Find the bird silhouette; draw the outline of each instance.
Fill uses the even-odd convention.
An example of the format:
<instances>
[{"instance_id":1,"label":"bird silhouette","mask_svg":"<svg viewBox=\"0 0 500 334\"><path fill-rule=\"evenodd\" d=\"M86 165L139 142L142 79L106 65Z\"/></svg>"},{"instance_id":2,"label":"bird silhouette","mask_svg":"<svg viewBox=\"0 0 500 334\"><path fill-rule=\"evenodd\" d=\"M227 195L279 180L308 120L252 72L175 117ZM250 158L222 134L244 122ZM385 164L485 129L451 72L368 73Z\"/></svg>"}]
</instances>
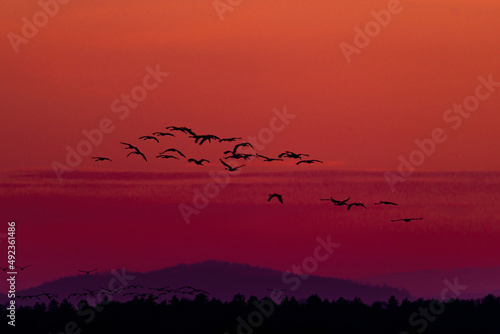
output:
<instances>
[{"instance_id":1,"label":"bird silhouette","mask_svg":"<svg viewBox=\"0 0 500 334\"><path fill-rule=\"evenodd\" d=\"M127 157L133 154L142 156L145 161L147 161L147 159L145 155L139 150L137 149L136 151L130 152L127 156Z\"/></svg>"},{"instance_id":2,"label":"bird silhouette","mask_svg":"<svg viewBox=\"0 0 500 334\"><path fill-rule=\"evenodd\" d=\"M237 140L241 140L243 138L239 137L231 137L229 138L223 138L219 139L219 142L232 142Z\"/></svg>"},{"instance_id":3,"label":"bird silhouette","mask_svg":"<svg viewBox=\"0 0 500 334\"><path fill-rule=\"evenodd\" d=\"M207 141L211 144L211 140L219 140L220 142L220 138L214 135L191 135L190 138L194 138L195 139L195 143L197 143L200 145Z\"/></svg>"},{"instance_id":4,"label":"bird silhouette","mask_svg":"<svg viewBox=\"0 0 500 334\"><path fill-rule=\"evenodd\" d=\"M267 291L280 292L286 291L289 289L266 289Z\"/></svg>"},{"instance_id":5,"label":"bird silhouette","mask_svg":"<svg viewBox=\"0 0 500 334\"><path fill-rule=\"evenodd\" d=\"M102 161L106 161L106 160L111 162L112 160L106 157L92 157L90 158L94 159L95 162Z\"/></svg>"},{"instance_id":6,"label":"bird silhouette","mask_svg":"<svg viewBox=\"0 0 500 334\"><path fill-rule=\"evenodd\" d=\"M296 159L302 159L302 156L304 156L308 157L310 155L306 154L301 154L303 153L298 154L291 151L285 151L285 152L278 155L278 158L282 158L284 157Z\"/></svg>"},{"instance_id":7,"label":"bird silhouette","mask_svg":"<svg viewBox=\"0 0 500 334\"><path fill-rule=\"evenodd\" d=\"M95 268L95 269L87 271L85 270L77 270L80 272L86 273L87 275L91 273L92 272L97 271L97 268Z\"/></svg>"},{"instance_id":8,"label":"bird silhouette","mask_svg":"<svg viewBox=\"0 0 500 334\"><path fill-rule=\"evenodd\" d=\"M161 155L156 156L156 158L168 159L172 159L171 158L179 160L179 158L171 155L159 154Z\"/></svg>"},{"instance_id":9,"label":"bird silhouette","mask_svg":"<svg viewBox=\"0 0 500 334\"><path fill-rule=\"evenodd\" d=\"M130 149L137 150L139 149L135 146L128 143L120 142L122 144L128 146L124 149Z\"/></svg>"},{"instance_id":10,"label":"bird silhouette","mask_svg":"<svg viewBox=\"0 0 500 334\"><path fill-rule=\"evenodd\" d=\"M170 148L168 149L167 149L162 152L159 153L162 154L163 154L167 152L175 152L179 154L180 155L185 158L186 157L183 153L178 150L174 148Z\"/></svg>"},{"instance_id":11,"label":"bird silhouette","mask_svg":"<svg viewBox=\"0 0 500 334\"><path fill-rule=\"evenodd\" d=\"M224 158L227 159L239 159L250 160L250 159L255 156L251 154L234 153L232 152L230 153L232 154Z\"/></svg>"},{"instance_id":12,"label":"bird silhouette","mask_svg":"<svg viewBox=\"0 0 500 334\"><path fill-rule=\"evenodd\" d=\"M401 221L408 222L415 220L423 220L423 218L406 218L402 219L390 220L393 222Z\"/></svg>"},{"instance_id":13,"label":"bird silhouette","mask_svg":"<svg viewBox=\"0 0 500 334\"><path fill-rule=\"evenodd\" d=\"M347 205L347 201L351 200L350 199L350 197L349 197L343 201L339 201L332 198L334 197L330 197L329 199L320 199L323 201L330 201L335 205L340 206Z\"/></svg>"},{"instance_id":14,"label":"bird silhouette","mask_svg":"<svg viewBox=\"0 0 500 334\"><path fill-rule=\"evenodd\" d=\"M140 137L139 138L139 139L146 140L154 140L159 143L159 141L156 137L150 136L142 136Z\"/></svg>"},{"instance_id":15,"label":"bird silhouette","mask_svg":"<svg viewBox=\"0 0 500 334\"><path fill-rule=\"evenodd\" d=\"M258 154L254 155L261 158L266 162L279 161L283 161L283 159L279 158L271 158Z\"/></svg>"},{"instance_id":16,"label":"bird silhouette","mask_svg":"<svg viewBox=\"0 0 500 334\"><path fill-rule=\"evenodd\" d=\"M28 265L23 267L17 266L16 267L18 268L22 271L27 268L32 266L30 265Z\"/></svg>"},{"instance_id":17,"label":"bird silhouette","mask_svg":"<svg viewBox=\"0 0 500 334\"><path fill-rule=\"evenodd\" d=\"M6 270L10 268L8 267L4 267L6 268L1 267L0 268L2 271L6 271Z\"/></svg>"},{"instance_id":18,"label":"bird silhouette","mask_svg":"<svg viewBox=\"0 0 500 334\"><path fill-rule=\"evenodd\" d=\"M301 160L296 163L298 165L302 163L312 164L313 163L323 163L322 161L318 160Z\"/></svg>"},{"instance_id":19,"label":"bird silhouette","mask_svg":"<svg viewBox=\"0 0 500 334\"><path fill-rule=\"evenodd\" d=\"M274 193L275 194L269 194L268 202L269 201L271 201L275 196L278 199L281 204L283 204L283 200L282 195Z\"/></svg>"},{"instance_id":20,"label":"bird silhouette","mask_svg":"<svg viewBox=\"0 0 500 334\"><path fill-rule=\"evenodd\" d=\"M363 205L365 204L359 203L352 203L348 204L347 210L348 210L352 209L350 208L354 206L359 206L365 208L365 209L367 208Z\"/></svg>"},{"instance_id":21,"label":"bird silhouette","mask_svg":"<svg viewBox=\"0 0 500 334\"><path fill-rule=\"evenodd\" d=\"M207 162L210 163L210 161L206 159L202 159L198 160L191 158L187 160L189 161L187 162L192 162L198 165L203 166L203 162Z\"/></svg>"},{"instance_id":22,"label":"bird silhouette","mask_svg":"<svg viewBox=\"0 0 500 334\"><path fill-rule=\"evenodd\" d=\"M391 202L385 201L381 201L377 203L373 203L376 205L398 205L398 204Z\"/></svg>"},{"instance_id":23,"label":"bird silhouette","mask_svg":"<svg viewBox=\"0 0 500 334\"><path fill-rule=\"evenodd\" d=\"M195 136L196 134L190 129L186 127L180 127L170 126L165 128L171 131L178 131Z\"/></svg>"},{"instance_id":24,"label":"bird silhouette","mask_svg":"<svg viewBox=\"0 0 500 334\"><path fill-rule=\"evenodd\" d=\"M219 159L221 163L226 167L224 168L230 172L233 172L238 170L240 168L246 165L242 165L234 167L226 163L221 159Z\"/></svg>"},{"instance_id":25,"label":"bird silhouette","mask_svg":"<svg viewBox=\"0 0 500 334\"><path fill-rule=\"evenodd\" d=\"M254 148L251 143L245 142L242 143L238 143L240 144L235 145L232 152L235 154L236 154L238 148L241 147L251 147L253 150Z\"/></svg>"},{"instance_id":26,"label":"bird silhouette","mask_svg":"<svg viewBox=\"0 0 500 334\"><path fill-rule=\"evenodd\" d=\"M170 133L162 132L154 132L153 135L160 136L170 136L175 137L175 135Z\"/></svg>"}]
</instances>

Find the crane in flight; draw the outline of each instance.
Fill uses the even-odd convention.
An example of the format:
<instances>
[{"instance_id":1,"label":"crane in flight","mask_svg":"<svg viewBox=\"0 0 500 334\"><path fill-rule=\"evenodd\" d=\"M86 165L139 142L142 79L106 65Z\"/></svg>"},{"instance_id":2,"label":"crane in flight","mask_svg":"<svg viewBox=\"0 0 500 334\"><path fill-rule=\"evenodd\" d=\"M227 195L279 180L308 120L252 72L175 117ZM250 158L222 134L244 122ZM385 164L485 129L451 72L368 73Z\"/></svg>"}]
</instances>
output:
<instances>
[{"instance_id":1,"label":"crane in flight","mask_svg":"<svg viewBox=\"0 0 500 334\"><path fill-rule=\"evenodd\" d=\"M270 202L273 198L277 198L281 204L283 204L283 200L282 195L275 193L273 194L269 194L268 202L269 200Z\"/></svg>"},{"instance_id":2,"label":"crane in flight","mask_svg":"<svg viewBox=\"0 0 500 334\"><path fill-rule=\"evenodd\" d=\"M238 166L234 167L226 163L221 159L219 159L221 163L226 167L224 168L230 172L233 172L238 170L240 168L246 165L243 165L245 164Z\"/></svg>"},{"instance_id":3,"label":"crane in flight","mask_svg":"<svg viewBox=\"0 0 500 334\"><path fill-rule=\"evenodd\" d=\"M80 272L86 273L88 275L92 272L97 271L97 268L95 268L95 269L87 271L85 270L77 270Z\"/></svg>"},{"instance_id":4,"label":"crane in flight","mask_svg":"<svg viewBox=\"0 0 500 334\"><path fill-rule=\"evenodd\" d=\"M102 161L106 161L106 160L111 162L112 160L106 157L92 157L90 158L94 159L95 162Z\"/></svg>"},{"instance_id":5,"label":"crane in flight","mask_svg":"<svg viewBox=\"0 0 500 334\"><path fill-rule=\"evenodd\" d=\"M393 222L401 221L408 222L416 220L423 220L423 218L405 218L401 219L391 220Z\"/></svg>"}]
</instances>

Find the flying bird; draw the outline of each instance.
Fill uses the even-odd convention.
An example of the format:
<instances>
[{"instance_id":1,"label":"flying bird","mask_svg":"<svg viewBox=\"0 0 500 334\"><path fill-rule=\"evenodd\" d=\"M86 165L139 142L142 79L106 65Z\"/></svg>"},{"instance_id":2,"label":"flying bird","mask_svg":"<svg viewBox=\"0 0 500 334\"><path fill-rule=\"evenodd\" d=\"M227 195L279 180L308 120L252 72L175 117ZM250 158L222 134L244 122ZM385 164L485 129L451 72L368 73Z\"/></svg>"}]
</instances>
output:
<instances>
[{"instance_id":1,"label":"flying bird","mask_svg":"<svg viewBox=\"0 0 500 334\"><path fill-rule=\"evenodd\" d=\"M8 267L4 267L6 268L1 267L0 268L2 271L6 271L6 270L10 268Z\"/></svg>"},{"instance_id":2,"label":"flying bird","mask_svg":"<svg viewBox=\"0 0 500 334\"><path fill-rule=\"evenodd\" d=\"M159 154L161 155L156 156L156 158L169 159L171 158L179 160L179 158L171 155Z\"/></svg>"},{"instance_id":3,"label":"flying bird","mask_svg":"<svg viewBox=\"0 0 500 334\"><path fill-rule=\"evenodd\" d=\"M320 199L323 201L330 201L335 205L340 206L347 205L347 201L351 200L350 199L350 197L344 200L345 201L339 201L332 198L334 197L330 197L330 199Z\"/></svg>"},{"instance_id":4,"label":"flying bird","mask_svg":"<svg viewBox=\"0 0 500 334\"><path fill-rule=\"evenodd\" d=\"M281 204L283 204L283 202L282 195L274 193L275 194L269 194L268 202L269 201L271 201L275 196L278 199Z\"/></svg>"},{"instance_id":5,"label":"flying bird","mask_svg":"<svg viewBox=\"0 0 500 334\"><path fill-rule=\"evenodd\" d=\"M170 126L165 128L171 131L178 131L195 136L196 134L190 129L186 127L180 127Z\"/></svg>"},{"instance_id":6,"label":"flying bird","mask_svg":"<svg viewBox=\"0 0 500 334\"><path fill-rule=\"evenodd\" d=\"M158 142L159 144L159 140L155 137L151 136L143 136L139 137L139 139L146 140L154 140Z\"/></svg>"},{"instance_id":7,"label":"flying bird","mask_svg":"<svg viewBox=\"0 0 500 334\"><path fill-rule=\"evenodd\" d=\"M130 149L137 150L139 149L135 146L128 143L120 142L122 144L127 146L129 146L124 149Z\"/></svg>"},{"instance_id":8,"label":"flying bird","mask_svg":"<svg viewBox=\"0 0 500 334\"><path fill-rule=\"evenodd\" d=\"M187 162L192 162L198 165L203 166L203 162L207 162L210 163L209 160L205 159L196 160L196 159L191 158L187 160L189 161Z\"/></svg>"},{"instance_id":9,"label":"flying bird","mask_svg":"<svg viewBox=\"0 0 500 334\"><path fill-rule=\"evenodd\" d=\"M87 271L85 270L77 270L80 272L86 273L87 275L91 273L92 272L97 271L97 268L95 268L95 269Z\"/></svg>"},{"instance_id":10,"label":"flying bird","mask_svg":"<svg viewBox=\"0 0 500 334\"><path fill-rule=\"evenodd\" d=\"M127 156L127 157L131 155L132 154L138 155L142 156L145 161L147 161L147 159L145 155L139 150L137 149L136 151L130 152Z\"/></svg>"},{"instance_id":11,"label":"flying bird","mask_svg":"<svg viewBox=\"0 0 500 334\"><path fill-rule=\"evenodd\" d=\"M373 203L376 205L382 205L380 204L387 205L398 205L398 204L391 202L385 201L381 201L377 203Z\"/></svg>"},{"instance_id":12,"label":"flying bird","mask_svg":"<svg viewBox=\"0 0 500 334\"><path fill-rule=\"evenodd\" d=\"M106 161L106 160L111 162L112 160L106 157L92 157L90 158L94 159L95 162L102 161Z\"/></svg>"},{"instance_id":13,"label":"flying bird","mask_svg":"<svg viewBox=\"0 0 500 334\"><path fill-rule=\"evenodd\" d=\"M220 138L214 135L191 135L190 138L194 138L195 139L195 143L197 143L200 145L201 145L206 141L210 142L211 144L211 140L219 140L220 142Z\"/></svg>"},{"instance_id":14,"label":"flying bird","mask_svg":"<svg viewBox=\"0 0 500 334\"><path fill-rule=\"evenodd\" d=\"M310 155L306 154L301 154L303 153L298 154L291 151L286 151L277 156L279 157L278 158L286 157L296 159L302 159L302 156L304 156L308 157Z\"/></svg>"},{"instance_id":15,"label":"flying bird","mask_svg":"<svg viewBox=\"0 0 500 334\"><path fill-rule=\"evenodd\" d=\"M365 209L367 208L363 205L365 204L359 203L352 203L348 204L347 210L348 210L352 209L350 208L354 206L359 206L365 208Z\"/></svg>"},{"instance_id":16,"label":"flying bird","mask_svg":"<svg viewBox=\"0 0 500 334\"><path fill-rule=\"evenodd\" d=\"M296 163L298 165L302 163L312 164L313 163L323 163L322 161L318 160L301 160Z\"/></svg>"},{"instance_id":17,"label":"flying bird","mask_svg":"<svg viewBox=\"0 0 500 334\"><path fill-rule=\"evenodd\" d=\"M401 221L408 222L415 220L423 220L423 218L406 218L402 219L390 220L393 222Z\"/></svg>"},{"instance_id":18,"label":"flying bird","mask_svg":"<svg viewBox=\"0 0 500 334\"><path fill-rule=\"evenodd\" d=\"M279 161L283 161L283 159L277 158L271 158L258 154L254 155L261 158L266 162Z\"/></svg>"},{"instance_id":19,"label":"flying bird","mask_svg":"<svg viewBox=\"0 0 500 334\"><path fill-rule=\"evenodd\" d=\"M221 159L219 159L221 163L226 167L224 168L230 172L233 172L238 170L240 168L246 165L242 165L234 167L226 163Z\"/></svg>"},{"instance_id":20,"label":"flying bird","mask_svg":"<svg viewBox=\"0 0 500 334\"><path fill-rule=\"evenodd\" d=\"M236 154L237 149L240 147L251 147L253 150L254 148L251 143L245 142L242 143L238 143L240 144L235 145L232 152L235 154Z\"/></svg>"},{"instance_id":21,"label":"flying bird","mask_svg":"<svg viewBox=\"0 0 500 334\"><path fill-rule=\"evenodd\" d=\"M167 152L175 152L179 154L180 155L185 158L185 155L181 152L178 150L174 148L170 148L168 149L167 149L162 152L159 153L162 154L163 154Z\"/></svg>"},{"instance_id":22,"label":"flying bird","mask_svg":"<svg viewBox=\"0 0 500 334\"><path fill-rule=\"evenodd\" d=\"M242 139L241 137L231 137L229 138L223 138L219 139L219 142L231 142Z\"/></svg>"},{"instance_id":23,"label":"flying bird","mask_svg":"<svg viewBox=\"0 0 500 334\"><path fill-rule=\"evenodd\" d=\"M170 133L162 132L154 132L153 135L160 136L170 136L175 137L175 135Z\"/></svg>"},{"instance_id":24,"label":"flying bird","mask_svg":"<svg viewBox=\"0 0 500 334\"><path fill-rule=\"evenodd\" d=\"M18 268L22 271L27 268L31 266L32 265L28 265L23 267L17 266L16 267Z\"/></svg>"}]
</instances>

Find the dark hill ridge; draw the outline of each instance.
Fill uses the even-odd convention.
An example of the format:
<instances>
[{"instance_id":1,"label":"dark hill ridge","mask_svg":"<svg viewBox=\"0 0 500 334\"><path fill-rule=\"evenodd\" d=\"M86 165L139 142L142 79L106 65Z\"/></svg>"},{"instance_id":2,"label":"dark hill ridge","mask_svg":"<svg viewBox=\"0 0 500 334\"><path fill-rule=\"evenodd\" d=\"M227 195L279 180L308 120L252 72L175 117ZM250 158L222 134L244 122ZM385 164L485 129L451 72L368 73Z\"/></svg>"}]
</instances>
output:
<instances>
[{"instance_id":1,"label":"dark hill ridge","mask_svg":"<svg viewBox=\"0 0 500 334\"><path fill-rule=\"evenodd\" d=\"M178 288L184 286L190 286L210 292L209 298L217 298L224 301L230 301L235 294L240 293L247 297L254 296L259 298L270 297L272 292L266 289L286 289L285 294L289 297L293 296L298 300L304 299L316 293L322 299L326 298L330 300L339 298L352 299L358 297L368 304L379 299L385 301L392 295L400 300L410 296L407 291L384 286L382 287L358 283L348 280L315 276L302 277L289 273L284 276L282 272L268 268L254 267L249 265L215 261L207 261L202 263L190 264L183 264L145 273L129 272L125 270L124 278L119 279L122 269L110 272L66 277L18 292L18 296L34 295L48 292L58 294L60 300L75 292L85 293L84 288L91 290L109 289L114 287L136 285L141 285L146 288L128 289L116 294L113 299L119 301L130 300L133 296L123 296L125 292L156 293L146 287L159 288L163 287ZM171 293L161 297L159 301L171 298L175 294ZM0 295L0 303L6 303L6 295ZM76 302L82 299L73 297L70 301ZM191 296L178 294L178 298ZM48 301L43 296L39 301Z\"/></svg>"}]
</instances>

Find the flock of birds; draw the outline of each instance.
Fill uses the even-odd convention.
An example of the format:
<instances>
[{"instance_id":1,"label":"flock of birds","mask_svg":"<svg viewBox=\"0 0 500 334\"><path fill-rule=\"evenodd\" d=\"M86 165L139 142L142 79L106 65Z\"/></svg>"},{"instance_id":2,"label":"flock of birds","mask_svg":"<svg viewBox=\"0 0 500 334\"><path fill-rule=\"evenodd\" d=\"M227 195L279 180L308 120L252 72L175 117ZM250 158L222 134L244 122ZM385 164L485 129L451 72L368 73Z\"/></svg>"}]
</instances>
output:
<instances>
[{"instance_id":1,"label":"flock of birds","mask_svg":"<svg viewBox=\"0 0 500 334\"><path fill-rule=\"evenodd\" d=\"M76 292L68 294L65 298L69 301L71 298L86 297L95 297L99 295L107 295L112 296L122 292L123 291L131 291L123 294L123 296L131 296L135 298L151 299L155 300L165 295L172 294L181 294L192 295L199 294L210 295L207 291L189 286L185 286L177 288L164 287L160 288L145 287L137 284L138 285L132 285L125 287L113 289L108 289L101 287L100 289L92 290L83 288L84 292ZM43 297L47 297L49 299L59 298L59 295L54 293L44 293L35 295L15 296L21 300L30 300L34 299L39 300ZM132 290L142 289L142 292L132 291ZM143 292L145 291L155 291L153 292Z\"/></svg>"},{"instance_id":2,"label":"flock of birds","mask_svg":"<svg viewBox=\"0 0 500 334\"><path fill-rule=\"evenodd\" d=\"M335 200L331 195L330 198L321 198L320 201L328 201L332 203L336 206L347 206L347 210L349 210L353 207L361 207L366 209L366 207L363 203L357 202L348 203L350 197L344 200ZM272 194L269 194L268 201L271 201L274 197L283 205L283 195L275 193ZM401 221L408 222L418 220L423 220L423 218L403 218L399 219L394 219L390 221L395 222ZM387 201L379 201L378 203L374 203L374 205L386 205L397 206L398 204L393 202Z\"/></svg>"},{"instance_id":3,"label":"flock of birds","mask_svg":"<svg viewBox=\"0 0 500 334\"><path fill-rule=\"evenodd\" d=\"M280 154L275 158L269 157L256 153L252 144L248 142L239 142L234 146L232 150L226 150L223 155L219 160L226 170L233 172L245 166L245 164L237 166L233 166L227 162L230 159L238 160L242 159L246 161L257 158L259 158L266 162L281 161L285 159L295 159L297 165L304 164L322 163L324 162L316 159L302 159L309 156L308 154L286 151ZM221 143L224 142L233 142L240 141L242 137L236 137L222 138L218 136L209 134L199 135L189 128L185 127L169 126L165 128L171 132L154 132L150 135L141 136L138 139L146 141L154 141L159 144L160 140L157 138L168 136L175 137L174 132L179 132L187 135L194 140L195 144L201 145L207 142L212 144L212 141ZM178 149L174 148L168 148L158 153L155 157L158 159L175 159L173 160L187 159L187 163L192 163L203 167L205 163L210 164L209 159L203 158L199 159L189 158ZM145 154L135 145L124 142L120 142L124 147L125 150L131 150L126 156L137 155L147 162L148 160ZM99 156L95 156L91 158L96 162L101 162L105 161L112 162L111 158ZM242 152L243 148L247 152Z\"/></svg>"},{"instance_id":4,"label":"flock of birds","mask_svg":"<svg viewBox=\"0 0 500 334\"><path fill-rule=\"evenodd\" d=\"M257 158L261 158L264 162L283 161L286 159L296 160L296 165L305 164L322 163L324 162L316 159L302 159L310 155L301 153L296 153L288 150L280 154L275 158L269 157L256 153L254 148L251 143L245 142L239 142L230 150L225 151L223 156L219 160L226 170L230 172L234 172L247 165L243 164L236 166L230 165L227 161L230 159L238 160L242 159L246 161ZM232 142L241 141L241 137L220 138L219 136L209 134L205 135L197 135L192 129L185 127L169 126L165 128L171 132L155 132L151 135L147 135L139 137L142 141L151 140L160 143L158 137L175 136L172 132L179 132L187 135L194 140L195 144L201 145L206 142L211 143L212 141L225 142ZM175 148L168 148L157 154L156 158L161 159L176 159L174 160L187 159L187 163L192 163L202 166L210 161L204 158L200 159L188 158L179 150ZM321 199L323 201L329 201L337 206L346 206L348 211L353 207L367 208L364 204L359 202L347 203L351 198L341 201L331 198ZM129 143L119 142L126 146L124 150L132 150L126 156L136 155L140 156L147 162L147 157L138 147ZM275 193L269 194L268 201L270 202L274 197L283 205L283 195ZM403 218L392 220L393 222L402 221L407 222L417 220L421 220L424 218ZM113 161L108 157L92 157L96 162L103 161ZM397 205L396 203L385 201L380 201L374 205ZM247 149L243 153L242 149Z\"/></svg>"}]
</instances>

